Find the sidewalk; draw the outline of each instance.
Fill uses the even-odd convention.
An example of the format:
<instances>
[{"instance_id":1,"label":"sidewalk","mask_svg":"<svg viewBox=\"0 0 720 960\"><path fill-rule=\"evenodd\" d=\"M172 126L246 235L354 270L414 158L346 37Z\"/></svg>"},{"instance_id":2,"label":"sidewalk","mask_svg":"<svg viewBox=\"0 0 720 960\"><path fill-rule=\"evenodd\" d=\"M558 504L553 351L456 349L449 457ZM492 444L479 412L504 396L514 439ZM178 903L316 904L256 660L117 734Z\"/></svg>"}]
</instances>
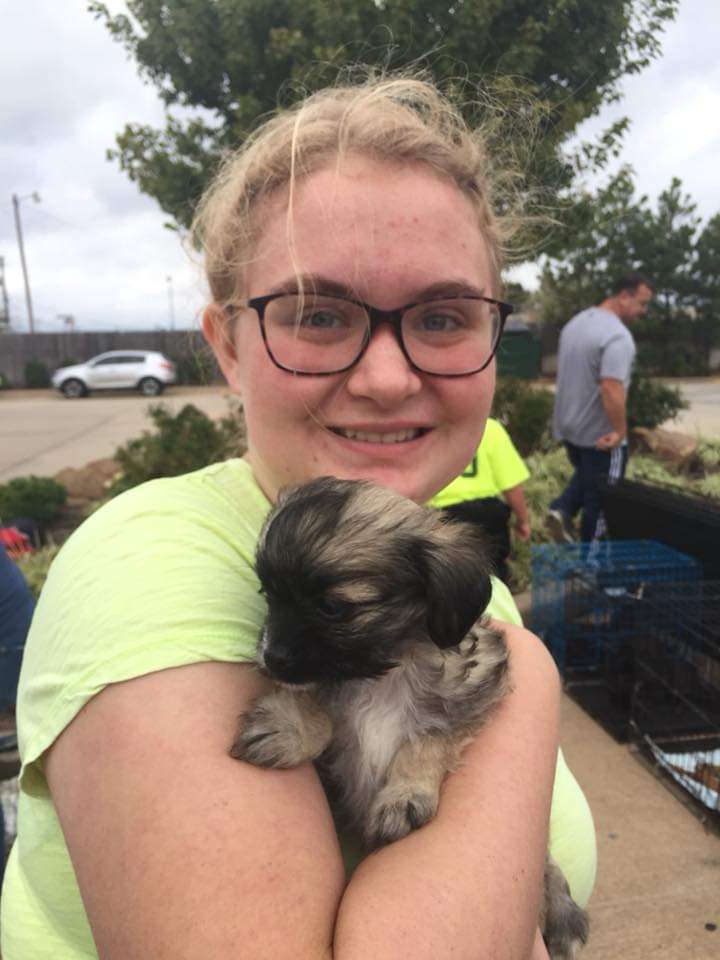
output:
<instances>
[{"instance_id":1,"label":"sidewalk","mask_svg":"<svg viewBox=\"0 0 720 960\"><path fill-rule=\"evenodd\" d=\"M645 960L656 957L666 960L716 960L720 955L720 833L706 830L698 819L640 757L633 754L628 746L618 744L567 696L563 697L561 742L568 763L585 792L594 815L598 840L598 879L589 906L591 928L588 946L582 953L582 960ZM706 929L706 924L715 925L716 929Z\"/></svg>"}]
</instances>

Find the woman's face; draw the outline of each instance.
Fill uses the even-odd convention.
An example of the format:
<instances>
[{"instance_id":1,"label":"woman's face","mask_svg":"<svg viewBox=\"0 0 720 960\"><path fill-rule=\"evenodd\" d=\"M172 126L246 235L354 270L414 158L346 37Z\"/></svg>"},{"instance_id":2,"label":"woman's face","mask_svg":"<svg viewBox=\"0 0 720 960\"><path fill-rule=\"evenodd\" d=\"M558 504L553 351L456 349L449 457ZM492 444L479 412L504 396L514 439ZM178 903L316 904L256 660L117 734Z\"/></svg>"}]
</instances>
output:
<instances>
[{"instance_id":1,"label":"woman's face","mask_svg":"<svg viewBox=\"0 0 720 960\"><path fill-rule=\"evenodd\" d=\"M282 487L326 475L347 479L370 479L422 503L464 469L480 441L494 391L494 363L478 374L457 378L432 377L411 369L389 325L377 328L362 359L350 371L330 376L297 376L275 367L266 352L255 312L240 313L228 335L218 311L209 308L203 325L230 385L242 397L248 430L248 457L259 484L272 501ZM298 274L312 281L316 289L338 287L377 307L389 310L442 293L442 289L493 296L488 254L470 201L453 185L421 166L401 167L355 158L336 168L322 169L299 182L294 193L291 242L287 233L287 194L271 197L257 213L263 231L246 274L248 299L295 287Z\"/></svg>"}]
</instances>

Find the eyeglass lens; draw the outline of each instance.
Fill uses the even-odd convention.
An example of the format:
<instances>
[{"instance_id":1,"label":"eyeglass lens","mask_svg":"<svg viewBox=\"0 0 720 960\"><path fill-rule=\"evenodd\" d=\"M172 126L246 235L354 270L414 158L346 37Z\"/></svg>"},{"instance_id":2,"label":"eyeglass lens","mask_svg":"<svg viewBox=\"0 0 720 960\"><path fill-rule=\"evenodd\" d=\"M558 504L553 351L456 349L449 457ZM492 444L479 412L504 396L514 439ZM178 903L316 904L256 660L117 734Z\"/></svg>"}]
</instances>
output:
<instances>
[{"instance_id":1,"label":"eyeglass lens","mask_svg":"<svg viewBox=\"0 0 720 960\"><path fill-rule=\"evenodd\" d=\"M362 305L334 297L311 294L297 295L291 294L273 299L266 304L264 316L265 336L272 356L281 366L299 373L328 373L346 369L354 363L365 346L370 331L370 318ZM426 373L441 375L459 375L477 370L486 363L494 350L501 327L500 311L497 305L478 299L451 298L419 304L405 310L401 322L401 335L406 353L415 366Z\"/></svg>"}]
</instances>

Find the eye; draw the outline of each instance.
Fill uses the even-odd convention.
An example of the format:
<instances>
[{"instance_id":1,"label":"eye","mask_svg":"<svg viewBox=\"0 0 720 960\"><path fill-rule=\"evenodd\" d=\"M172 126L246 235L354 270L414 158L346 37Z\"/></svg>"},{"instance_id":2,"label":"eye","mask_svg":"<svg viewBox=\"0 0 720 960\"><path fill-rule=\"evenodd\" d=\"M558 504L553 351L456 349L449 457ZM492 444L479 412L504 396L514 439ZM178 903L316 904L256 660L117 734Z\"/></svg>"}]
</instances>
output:
<instances>
[{"instance_id":1,"label":"eye","mask_svg":"<svg viewBox=\"0 0 720 960\"><path fill-rule=\"evenodd\" d=\"M431 302L414 309L410 322L412 334L421 337L425 335L450 334L467 330L471 322L472 306L468 301L459 300L444 302Z\"/></svg>"},{"instance_id":2,"label":"eye","mask_svg":"<svg viewBox=\"0 0 720 960\"><path fill-rule=\"evenodd\" d=\"M456 330L460 325L457 318L446 313L436 312L425 314L420 320L420 325L421 329L427 332L448 332Z\"/></svg>"},{"instance_id":3,"label":"eye","mask_svg":"<svg viewBox=\"0 0 720 960\"><path fill-rule=\"evenodd\" d=\"M338 313L325 308L323 309L315 309L304 313L300 322L303 327L319 329L334 329L341 326L346 325L343 317Z\"/></svg>"},{"instance_id":4,"label":"eye","mask_svg":"<svg viewBox=\"0 0 720 960\"><path fill-rule=\"evenodd\" d=\"M324 616L330 618L340 618L345 612L345 604L335 598L324 595L320 595L315 598L313 602L316 609Z\"/></svg>"}]
</instances>

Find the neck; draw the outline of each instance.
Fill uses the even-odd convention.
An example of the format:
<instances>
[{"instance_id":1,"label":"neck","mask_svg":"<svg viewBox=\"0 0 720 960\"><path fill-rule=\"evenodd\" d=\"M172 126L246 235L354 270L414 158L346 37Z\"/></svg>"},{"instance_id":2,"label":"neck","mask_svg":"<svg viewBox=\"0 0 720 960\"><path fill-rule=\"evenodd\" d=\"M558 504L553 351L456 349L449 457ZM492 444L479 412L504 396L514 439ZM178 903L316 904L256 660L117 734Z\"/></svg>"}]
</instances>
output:
<instances>
[{"instance_id":1,"label":"neck","mask_svg":"<svg viewBox=\"0 0 720 960\"><path fill-rule=\"evenodd\" d=\"M610 296L600 303L599 307L613 313L622 321L623 319L616 298Z\"/></svg>"}]
</instances>

